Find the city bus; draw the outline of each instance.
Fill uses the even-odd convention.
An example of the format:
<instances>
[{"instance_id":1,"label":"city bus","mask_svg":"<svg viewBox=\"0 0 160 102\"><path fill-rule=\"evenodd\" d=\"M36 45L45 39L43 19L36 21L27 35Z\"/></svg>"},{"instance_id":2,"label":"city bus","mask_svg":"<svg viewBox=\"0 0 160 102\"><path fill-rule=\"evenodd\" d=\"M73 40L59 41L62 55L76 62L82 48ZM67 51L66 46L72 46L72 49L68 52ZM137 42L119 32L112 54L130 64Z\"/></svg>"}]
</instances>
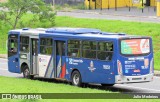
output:
<instances>
[{"instance_id":1,"label":"city bus","mask_svg":"<svg viewBox=\"0 0 160 102\"><path fill-rule=\"evenodd\" d=\"M104 32L100 30L96 29L82 28L74 28L61 27L57 28L48 28L46 29L42 28L30 29L26 28L22 29L10 30L8 34L8 68L9 72L16 73L23 73L24 78L31 78L35 77L40 78L50 78L58 80L65 80L71 83L76 86L80 86L86 83L93 83L100 84L103 86L111 86L115 84L125 83L142 82L148 82L153 80L154 66L153 54L152 41L152 37L142 36L130 35L122 33L116 33Z\"/></svg>"}]
</instances>

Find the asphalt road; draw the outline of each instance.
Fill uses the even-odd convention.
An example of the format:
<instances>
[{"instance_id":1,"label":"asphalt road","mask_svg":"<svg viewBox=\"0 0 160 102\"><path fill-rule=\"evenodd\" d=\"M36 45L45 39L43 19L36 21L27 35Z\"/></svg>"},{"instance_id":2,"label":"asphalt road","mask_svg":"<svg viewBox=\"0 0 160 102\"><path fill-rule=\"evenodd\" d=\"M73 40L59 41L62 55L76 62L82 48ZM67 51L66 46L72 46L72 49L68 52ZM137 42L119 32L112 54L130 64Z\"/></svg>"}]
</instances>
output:
<instances>
[{"instance_id":1,"label":"asphalt road","mask_svg":"<svg viewBox=\"0 0 160 102\"><path fill-rule=\"evenodd\" d=\"M91 12L87 11L75 11L71 12L57 12L57 16L69 16L79 18L84 18L95 19L99 19L114 20L129 21L144 22L160 23L160 17L152 16L138 16L134 15L136 16L130 15L124 15L109 13L108 14L106 13L95 12L91 11L93 12L89 11Z\"/></svg>"},{"instance_id":2,"label":"asphalt road","mask_svg":"<svg viewBox=\"0 0 160 102\"><path fill-rule=\"evenodd\" d=\"M146 93L160 93L160 77L157 77L155 76L153 81L151 82L139 83L123 84L115 84L114 86L105 88L105 90L109 90L117 92L131 92ZM15 77L21 78L24 76L21 74L17 74L8 72L7 59L1 59L0 57L0 76ZM104 90L104 88L99 85L91 84L92 85L88 85L88 87L96 89ZM48 83L48 80L43 79L43 81L47 81ZM50 82L53 83L52 79Z\"/></svg>"}]
</instances>

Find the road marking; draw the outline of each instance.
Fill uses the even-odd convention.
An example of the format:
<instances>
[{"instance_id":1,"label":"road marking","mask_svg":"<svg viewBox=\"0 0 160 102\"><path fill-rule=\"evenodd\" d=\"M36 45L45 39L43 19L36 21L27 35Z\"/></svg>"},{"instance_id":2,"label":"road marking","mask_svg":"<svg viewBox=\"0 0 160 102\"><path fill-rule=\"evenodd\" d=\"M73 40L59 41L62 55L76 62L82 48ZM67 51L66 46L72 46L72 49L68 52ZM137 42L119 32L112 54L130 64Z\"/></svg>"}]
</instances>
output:
<instances>
[{"instance_id":1,"label":"road marking","mask_svg":"<svg viewBox=\"0 0 160 102\"><path fill-rule=\"evenodd\" d=\"M135 88L139 89L152 91L156 91L160 92L160 90L152 89L144 88L131 86L123 85L118 84L120 85L118 86L122 86L130 88Z\"/></svg>"}]
</instances>

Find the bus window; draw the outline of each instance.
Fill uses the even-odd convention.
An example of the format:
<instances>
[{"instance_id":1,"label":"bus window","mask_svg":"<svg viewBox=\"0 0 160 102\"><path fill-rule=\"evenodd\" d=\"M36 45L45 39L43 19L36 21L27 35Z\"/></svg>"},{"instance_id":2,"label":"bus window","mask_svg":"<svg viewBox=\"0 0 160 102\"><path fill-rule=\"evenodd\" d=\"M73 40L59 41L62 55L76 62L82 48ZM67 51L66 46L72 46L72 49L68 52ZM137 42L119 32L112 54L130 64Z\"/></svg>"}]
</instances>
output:
<instances>
[{"instance_id":1,"label":"bus window","mask_svg":"<svg viewBox=\"0 0 160 102\"><path fill-rule=\"evenodd\" d=\"M103 60L111 60L113 55L113 43L111 42L99 42L98 45L98 56L97 54L98 58L98 59Z\"/></svg>"},{"instance_id":2,"label":"bus window","mask_svg":"<svg viewBox=\"0 0 160 102\"><path fill-rule=\"evenodd\" d=\"M29 51L29 37L22 37L21 35L20 40L20 50L21 52L25 52L28 53Z\"/></svg>"},{"instance_id":3,"label":"bus window","mask_svg":"<svg viewBox=\"0 0 160 102\"><path fill-rule=\"evenodd\" d=\"M16 47L18 47L17 44L17 40L15 39L10 39L10 44L9 48L12 52L16 53L18 48Z\"/></svg>"},{"instance_id":4,"label":"bus window","mask_svg":"<svg viewBox=\"0 0 160 102\"><path fill-rule=\"evenodd\" d=\"M69 40L68 43L68 56L76 57L80 57L80 44L81 46L80 41L76 40Z\"/></svg>"},{"instance_id":5,"label":"bus window","mask_svg":"<svg viewBox=\"0 0 160 102\"><path fill-rule=\"evenodd\" d=\"M43 54L47 55L51 55L53 51L53 46L52 46L53 44L53 40L50 38L41 38L40 41L40 53Z\"/></svg>"},{"instance_id":6,"label":"bus window","mask_svg":"<svg viewBox=\"0 0 160 102\"><path fill-rule=\"evenodd\" d=\"M57 41L56 44L56 52L57 54L55 55L65 56L65 42L63 41Z\"/></svg>"},{"instance_id":7,"label":"bus window","mask_svg":"<svg viewBox=\"0 0 160 102\"><path fill-rule=\"evenodd\" d=\"M82 46L82 50L83 48L82 53L82 57L87 58L97 59L96 58L96 44L97 46L96 42L92 41L83 41Z\"/></svg>"},{"instance_id":8,"label":"bus window","mask_svg":"<svg viewBox=\"0 0 160 102\"><path fill-rule=\"evenodd\" d=\"M18 39L17 41L18 37L17 35L10 35L8 39L8 53L9 51L8 55L9 57L14 55L17 54L18 48Z\"/></svg>"}]
</instances>

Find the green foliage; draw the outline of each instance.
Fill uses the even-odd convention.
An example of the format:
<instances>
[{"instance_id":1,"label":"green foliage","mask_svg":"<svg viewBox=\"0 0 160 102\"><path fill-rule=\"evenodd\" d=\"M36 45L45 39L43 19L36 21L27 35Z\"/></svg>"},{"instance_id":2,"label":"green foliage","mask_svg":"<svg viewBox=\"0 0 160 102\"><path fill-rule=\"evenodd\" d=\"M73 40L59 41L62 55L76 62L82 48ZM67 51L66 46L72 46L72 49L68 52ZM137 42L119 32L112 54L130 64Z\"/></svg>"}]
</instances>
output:
<instances>
[{"instance_id":1,"label":"green foliage","mask_svg":"<svg viewBox=\"0 0 160 102\"><path fill-rule=\"evenodd\" d=\"M81 88L74 86L68 85L70 84L58 83L54 83L53 80L51 82L47 82L43 81L33 80L18 78L14 78L4 77L0 76L1 83L2 83L4 84L0 84L1 89L0 92L1 93L9 92L10 93L110 93L110 91L102 90L93 89L87 88Z\"/></svg>"},{"instance_id":2,"label":"green foliage","mask_svg":"<svg viewBox=\"0 0 160 102\"><path fill-rule=\"evenodd\" d=\"M2 7L3 8L0 14L0 18L4 20L7 23L12 26L13 29L17 28L17 23L18 25L19 21L22 17L23 16L27 13L31 13L37 16L36 17L35 19L34 16L32 21L34 22L38 20L42 22L46 21L46 19L50 21L54 26L54 21L55 13L53 12L53 8L49 5L45 4L42 0L8 0L8 2L2 3L1 2L0 7Z\"/></svg>"},{"instance_id":3,"label":"green foliage","mask_svg":"<svg viewBox=\"0 0 160 102\"><path fill-rule=\"evenodd\" d=\"M14 78L4 77L0 76L1 83L0 86L1 88L0 93L76 93L107 93L114 93L106 90L102 90L90 88L81 88L69 85L69 84L60 83L48 82L33 80L18 78ZM106 99L86 99L58 99L50 100L52 99L40 100L15 100L11 99L13 100L0 100L0 101L9 102L31 102L33 101L38 102L36 101L45 102L53 102L51 101L60 102L104 102L108 101L115 102L119 101L120 102L153 102L153 99L149 100L150 99L140 99L142 100L136 99L132 99L134 100L128 99ZM154 102L159 102L159 100L158 99L154 99Z\"/></svg>"}]
</instances>

